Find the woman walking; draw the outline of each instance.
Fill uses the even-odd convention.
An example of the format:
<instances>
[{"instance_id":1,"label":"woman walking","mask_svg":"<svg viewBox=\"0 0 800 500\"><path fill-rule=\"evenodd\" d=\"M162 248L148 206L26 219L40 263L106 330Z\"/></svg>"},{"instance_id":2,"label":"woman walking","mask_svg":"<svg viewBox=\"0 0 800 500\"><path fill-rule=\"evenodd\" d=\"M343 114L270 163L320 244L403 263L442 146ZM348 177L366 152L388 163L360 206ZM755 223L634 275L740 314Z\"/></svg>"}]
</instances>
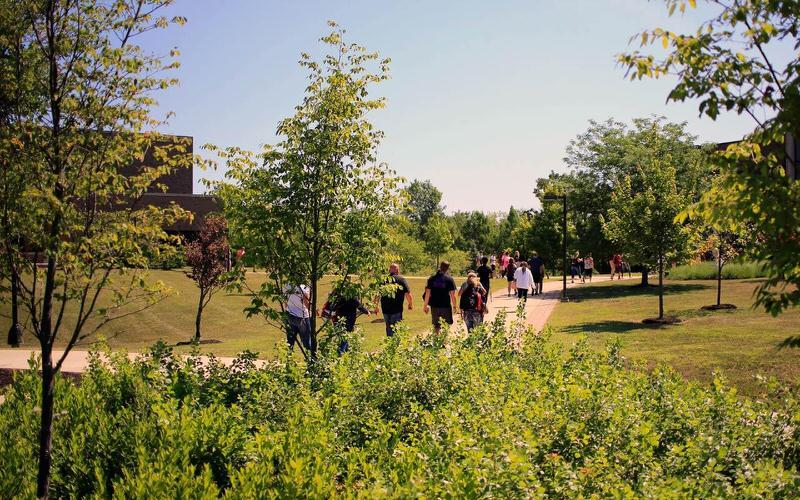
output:
<instances>
[{"instance_id":1,"label":"woman walking","mask_svg":"<svg viewBox=\"0 0 800 500\"><path fill-rule=\"evenodd\" d=\"M516 267L514 259L510 258L507 265L506 270L506 276L508 284L507 289L508 296L512 296L512 289L516 294L515 279L515 273Z\"/></svg>"}]
</instances>

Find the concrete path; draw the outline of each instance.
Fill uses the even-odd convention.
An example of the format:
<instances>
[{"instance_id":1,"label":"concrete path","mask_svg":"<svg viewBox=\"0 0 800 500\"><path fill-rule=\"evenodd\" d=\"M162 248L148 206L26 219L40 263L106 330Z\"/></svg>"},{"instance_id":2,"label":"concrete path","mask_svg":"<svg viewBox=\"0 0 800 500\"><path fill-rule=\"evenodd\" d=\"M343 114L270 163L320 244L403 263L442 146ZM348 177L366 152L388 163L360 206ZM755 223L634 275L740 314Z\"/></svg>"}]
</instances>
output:
<instances>
[{"instance_id":1,"label":"concrete path","mask_svg":"<svg viewBox=\"0 0 800 500\"><path fill-rule=\"evenodd\" d=\"M543 329L555 307L560 301L562 286L562 280L557 281L547 281L543 282L544 294L534 296L529 294L526 304L526 318L528 323L534 326L537 332ZM489 311L485 317L485 321L492 321L499 310L504 310L510 315L515 315L518 302L516 295L508 296L506 288L492 292L489 304ZM609 275L594 275L593 282L609 281ZM567 288L586 286L578 280L573 284L567 279Z\"/></svg>"}]
</instances>

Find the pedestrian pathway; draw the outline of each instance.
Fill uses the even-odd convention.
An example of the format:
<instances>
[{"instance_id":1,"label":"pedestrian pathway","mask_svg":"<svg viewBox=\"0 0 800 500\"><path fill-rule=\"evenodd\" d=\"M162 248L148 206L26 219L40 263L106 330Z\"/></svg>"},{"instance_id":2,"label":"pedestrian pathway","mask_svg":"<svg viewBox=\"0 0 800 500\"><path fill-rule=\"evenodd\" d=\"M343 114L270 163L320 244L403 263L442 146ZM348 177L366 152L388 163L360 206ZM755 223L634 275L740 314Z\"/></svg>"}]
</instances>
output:
<instances>
[{"instance_id":1,"label":"pedestrian pathway","mask_svg":"<svg viewBox=\"0 0 800 500\"><path fill-rule=\"evenodd\" d=\"M562 280L556 281L544 281L543 286L543 294L537 296L529 295L526 304L526 321L533 326L537 332L543 329L555 307L560 301L562 286ZM516 295L508 296L507 290L504 288L493 293L489 305L489 311L485 317L485 321L492 321L500 310L505 310L508 314L515 315L518 302ZM594 275L593 282L609 281L609 275ZM573 284L568 281L567 288L583 286L578 280Z\"/></svg>"}]
</instances>

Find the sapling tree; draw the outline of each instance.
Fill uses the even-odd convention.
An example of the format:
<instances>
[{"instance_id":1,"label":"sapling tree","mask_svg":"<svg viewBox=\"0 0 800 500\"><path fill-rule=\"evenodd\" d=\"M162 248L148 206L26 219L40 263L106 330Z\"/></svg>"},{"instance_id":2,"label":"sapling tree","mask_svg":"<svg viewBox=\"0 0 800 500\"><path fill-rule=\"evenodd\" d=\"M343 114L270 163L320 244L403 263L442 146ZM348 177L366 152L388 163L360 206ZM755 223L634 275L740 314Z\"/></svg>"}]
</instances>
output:
<instances>
[{"instance_id":1,"label":"sapling tree","mask_svg":"<svg viewBox=\"0 0 800 500\"><path fill-rule=\"evenodd\" d=\"M776 315L788 308L800 305L800 224L800 178L796 142L800 137L800 88L797 81L800 68L800 2L784 0L716 0L708 3L710 15L694 29L682 34L662 28L649 29L634 36L642 48L620 55L618 59L632 79L669 77L676 82L666 98L670 101L696 100L700 114L715 120L721 113L730 112L750 117L755 128L744 140L716 153L714 162L719 171L719 180L684 216L698 215L723 225L732 222L749 224L762 238L754 248L754 257L762 263L768 275L757 292L756 303ZM696 7L696 0L664 0L670 14ZM661 56L654 55L644 48L655 44Z\"/></svg>"},{"instance_id":2,"label":"sapling tree","mask_svg":"<svg viewBox=\"0 0 800 500\"><path fill-rule=\"evenodd\" d=\"M369 96L372 86L388 78L388 61L356 44L345 42L344 31L331 21L332 32L321 39L328 52L320 61L304 53L299 64L309 72L305 96L292 115L277 125L282 141L257 155L236 148L220 149L209 146L227 165L226 181L214 185L221 199L232 239L245 246L250 254L266 272L266 279L258 289L248 289L253 299L247 314L260 314L272 322L281 324L286 320L284 308L287 291L299 285L310 286L311 357L316 358L317 336L321 329L315 313L325 300L319 296L321 282L325 276L352 277L349 281L361 296L374 296L378 272L382 271L387 234L386 225L400 208L399 179L383 164L377 162L377 147L383 135L367 118L368 112L384 107L384 100Z\"/></svg>"},{"instance_id":3,"label":"sapling tree","mask_svg":"<svg viewBox=\"0 0 800 500\"><path fill-rule=\"evenodd\" d=\"M186 261L190 268L187 276L194 281L199 290L199 297L195 323L195 331L194 342L199 342L201 335L201 322L203 311L215 294L229 284L231 277L228 267L230 259L230 248L227 238L227 225L225 219L218 215L210 215L205 218L198 234L197 239L187 244L185 250Z\"/></svg>"},{"instance_id":4,"label":"sapling tree","mask_svg":"<svg viewBox=\"0 0 800 500\"><path fill-rule=\"evenodd\" d=\"M147 255L157 254L164 245L172 243L162 228L185 215L181 209L134 208L138 199L161 176L174 169L192 164L183 142L166 140L152 130L161 123L150 115L154 92L176 82L163 72L175 67L174 53L167 56L147 54L136 42L142 34L180 22L182 18L165 19L158 14L171 0L120 0L108 3L73 0L17 0L12 20L2 12L0 31L5 31L6 23L24 20L22 31L14 36L15 49L3 53L15 70L3 73L4 85L30 96L15 101L0 139L0 151L15 152L3 166L5 179L24 180L24 213L18 207L4 224L4 236L12 235L9 264L16 279L18 298L29 319L24 324L40 344L42 382L37 495L44 498L49 495L55 379L72 347L108 322L154 304L167 293L163 284L146 281ZM147 155L154 160L135 172L122 170ZM57 342L65 348L58 356L53 349ZM31 252L32 258L21 258L23 249Z\"/></svg>"},{"instance_id":5,"label":"sapling tree","mask_svg":"<svg viewBox=\"0 0 800 500\"><path fill-rule=\"evenodd\" d=\"M675 221L676 216L686 207L685 199L678 193L675 176L675 169L668 156L644 158L642 164L634 171L635 176L625 176L612 196L612 202L604 228L609 238L637 262L658 270L658 320L664 320L663 285L664 266L667 260L681 256L686 250L688 239L687 228Z\"/></svg>"},{"instance_id":6,"label":"sapling tree","mask_svg":"<svg viewBox=\"0 0 800 500\"><path fill-rule=\"evenodd\" d=\"M434 268L438 265L440 256L450 250L452 246L453 238L448 222L444 217L438 216L434 216L429 219L423 230L424 246L427 253L435 258Z\"/></svg>"}]
</instances>

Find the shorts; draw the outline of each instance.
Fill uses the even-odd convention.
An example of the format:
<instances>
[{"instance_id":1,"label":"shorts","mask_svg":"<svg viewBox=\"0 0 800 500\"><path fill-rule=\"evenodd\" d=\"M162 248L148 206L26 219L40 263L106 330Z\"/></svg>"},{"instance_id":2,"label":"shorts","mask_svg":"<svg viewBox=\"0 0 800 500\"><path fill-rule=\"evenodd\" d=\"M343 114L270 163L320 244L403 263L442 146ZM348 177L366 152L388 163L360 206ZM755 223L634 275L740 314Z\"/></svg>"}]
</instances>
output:
<instances>
[{"instance_id":1,"label":"shorts","mask_svg":"<svg viewBox=\"0 0 800 500\"><path fill-rule=\"evenodd\" d=\"M508 282L512 282L515 281L513 273L507 275L507 280Z\"/></svg>"},{"instance_id":2,"label":"shorts","mask_svg":"<svg viewBox=\"0 0 800 500\"><path fill-rule=\"evenodd\" d=\"M434 328L438 329L440 325L440 319L443 319L448 325L452 325L454 321L453 320L452 307L431 307L431 312L432 324Z\"/></svg>"},{"instance_id":3,"label":"shorts","mask_svg":"<svg viewBox=\"0 0 800 500\"><path fill-rule=\"evenodd\" d=\"M543 281L543 276L539 274L532 274L534 283L541 284Z\"/></svg>"},{"instance_id":4,"label":"shorts","mask_svg":"<svg viewBox=\"0 0 800 500\"><path fill-rule=\"evenodd\" d=\"M593 268L589 268L584 270L584 276L586 276L591 277L593 274Z\"/></svg>"}]
</instances>

